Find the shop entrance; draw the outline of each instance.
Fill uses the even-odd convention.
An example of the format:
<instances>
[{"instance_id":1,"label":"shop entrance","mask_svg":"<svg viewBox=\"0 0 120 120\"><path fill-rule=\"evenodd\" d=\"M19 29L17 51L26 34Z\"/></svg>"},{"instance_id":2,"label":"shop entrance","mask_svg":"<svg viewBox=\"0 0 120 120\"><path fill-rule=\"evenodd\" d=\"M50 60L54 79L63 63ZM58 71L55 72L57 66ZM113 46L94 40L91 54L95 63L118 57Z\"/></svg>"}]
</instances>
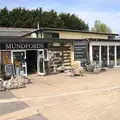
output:
<instances>
[{"instance_id":1,"label":"shop entrance","mask_svg":"<svg viewBox=\"0 0 120 120\"><path fill-rule=\"evenodd\" d=\"M37 51L35 50L28 50L30 51L26 51L26 55L27 69L27 73L30 74L37 73Z\"/></svg>"}]
</instances>

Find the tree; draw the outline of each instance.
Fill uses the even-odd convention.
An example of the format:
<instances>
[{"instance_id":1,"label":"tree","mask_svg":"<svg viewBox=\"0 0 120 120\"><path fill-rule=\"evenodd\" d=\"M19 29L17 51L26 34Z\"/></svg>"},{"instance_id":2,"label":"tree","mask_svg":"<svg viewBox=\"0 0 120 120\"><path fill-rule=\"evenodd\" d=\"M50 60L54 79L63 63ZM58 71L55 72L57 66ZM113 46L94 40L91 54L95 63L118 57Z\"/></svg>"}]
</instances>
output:
<instances>
[{"instance_id":1,"label":"tree","mask_svg":"<svg viewBox=\"0 0 120 120\"><path fill-rule=\"evenodd\" d=\"M81 19L76 16L76 15L68 13L63 13L59 14L55 11L53 10L47 11L43 11L42 8L39 8L30 10L23 8L15 8L11 10L6 9L8 8L2 8L4 9L0 9L0 26L3 27L21 27L36 28L38 23L39 23L40 27L47 27L62 28L78 30L88 31L89 29L88 25Z\"/></svg>"},{"instance_id":2,"label":"tree","mask_svg":"<svg viewBox=\"0 0 120 120\"><path fill-rule=\"evenodd\" d=\"M8 9L6 7L2 9L0 9L0 25L5 27L9 27L10 26L9 13Z\"/></svg>"},{"instance_id":3,"label":"tree","mask_svg":"<svg viewBox=\"0 0 120 120\"><path fill-rule=\"evenodd\" d=\"M59 15L61 20L62 20L64 24L64 28L75 29L84 31L88 31L89 28L87 24L85 24L85 22L77 17L76 15L72 14L72 15L68 13L66 14L67 13L62 13Z\"/></svg>"},{"instance_id":4,"label":"tree","mask_svg":"<svg viewBox=\"0 0 120 120\"><path fill-rule=\"evenodd\" d=\"M99 20L96 20L93 27L92 27L91 31L94 32L101 32L108 33L112 33L112 31L107 25L103 23Z\"/></svg>"}]
</instances>

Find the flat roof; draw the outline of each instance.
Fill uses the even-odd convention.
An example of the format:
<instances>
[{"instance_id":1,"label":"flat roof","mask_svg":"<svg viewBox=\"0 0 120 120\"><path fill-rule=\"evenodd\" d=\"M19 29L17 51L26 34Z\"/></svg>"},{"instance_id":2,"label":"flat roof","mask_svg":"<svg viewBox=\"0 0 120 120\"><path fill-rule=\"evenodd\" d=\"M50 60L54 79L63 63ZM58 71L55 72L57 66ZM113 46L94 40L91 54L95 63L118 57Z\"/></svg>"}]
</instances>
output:
<instances>
[{"instance_id":1,"label":"flat roof","mask_svg":"<svg viewBox=\"0 0 120 120\"><path fill-rule=\"evenodd\" d=\"M73 41L73 39L50 39L42 38L44 39L40 38L32 38L18 37L1 37L0 35L0 43L11 43L15 42L20 43L25 43L23 42L27 43L31 43L29 42L33 43L37 43L35 42L42 43L46 43L59 42L68 42L68 43Z\"/></svg>"},{"instance_id":2,"label":"flat roof","mask_svg":"<svg viewBox=\"0 0 120 120\"><path fill-rule=\"evenodd\" d=\"M111 33L97 32L92 32L88 31L76 30L70 29L56 28L50 28L46 27L42 27L38 30L35 31L37 31L41 30L42 31L62 31L71 32L75 32L84 33L95 34L108 35L113 35L117 36L120 35L115 33Z\"/></svg>"},{"instance_id":3,"label":"flat roof","mask_svg":"<svg viewBox=\"0 0 120 120\"><path fill-rule=\"evenodd\" d=\"M72 32L84 33L93 34L108 35L112 35L117 36L120 34L110 33L96 32L92 32L79 30L67 29L59 28L55 28L41 27L39 29L35 28L37 29L31 28L20 28L6 27L0 27L0 36L23 36L28 35L35 32L40 31L44 31L42 32L47 31L57 31Z\"/></svg>"},{"instance_id":4,"label":"flat roof","mask_svg":"<svg viewBox=\"0 0 120 120\"><path fill-rule=\"evenodd\" d=\"M120 40L116 39L106 39L108 40L104 39L97 39L89 38L88 41L97 41L95 42L99 41L110 42L120 42Z\"/></svg>"},{"instance_id":5,"label":"flat roof","mask_svg":"<svg viewBox=\"0 0 120 120\"><path fill-rule=\"evenodd\" d=\"M25 43L23 42L27 43L31 43L30 42L34 43L39 42L43 43L50 42L48 40L44 40L39 38L31 38L17 37L0 37L0 43L15 43L13 42L21 43Z\"/></svg>"},{"instance_id":6,"label":"flat roof","mask_svg":"<svg viewBox=\"0 0 120 120\"><path fill-rule=\"evenodd\" d=\"M0 36L9 36L7 37L12 36L23 36L32 32L36 30L37 29L27 28L18 28L4 27L0 27Z\"/></svg>"},{"instance_id":7,"label":"flat roof","mask_svg":"<svg viewBox=\"0 0 120 120\"><path fill-rule=\"evenodd\" d=\"M91 38L87 39L50 39L42 38L44 39L38 38L32 38L18 37L0 37L0 43L11 43L15 42L20 43L25 43L23 42L27 43L31 42L34 43L38 42L42 43L46 43L59 42L63 42L67 43L79 40L80 41L84 41L82 40L87 41L91 41L89 42L93 41L97 41L95 42L99 41L112 42L120 42L120 40L113 39L109 40L108 38L108 40L104 39L95 39Z\"/></svg>"}]
</instances>

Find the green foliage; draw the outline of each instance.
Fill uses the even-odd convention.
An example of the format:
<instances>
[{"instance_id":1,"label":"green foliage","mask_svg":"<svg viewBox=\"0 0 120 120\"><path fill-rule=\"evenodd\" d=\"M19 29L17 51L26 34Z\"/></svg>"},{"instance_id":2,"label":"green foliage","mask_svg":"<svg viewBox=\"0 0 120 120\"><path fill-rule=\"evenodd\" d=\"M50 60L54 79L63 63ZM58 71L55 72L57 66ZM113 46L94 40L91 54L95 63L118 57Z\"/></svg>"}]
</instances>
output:
<instances>
[{"instance_id":1,"label":"green foliage","mask_svg":"<svg viewBox=\"0 0 120 120\"><path fill-rule=\"evenodd\" d=\"M7 8L4 8L0 10L0 26L4 26L9 27L10 23L9 16L9 12Z\"/></svg>"},{"instance_id":2,"label":"green foliage","mask_svg":"<svg viewBox=\"0 0 120 120\"><path fill-rule=\"evenodd\" d=\"M75 29L82 30L86 30L87 32L88 28L88 25L84 23L84 21L80 19L76 16L73 14L72 15L68 13L69 14L63 13L62 12L59 16L61 20L62 20L64 24L63 28Z\"/></svg>"},{"instance_id":3,"label":"green foliage","mask_svg":"<svg viewBox=\"0 0 120 120\"><path fill-rule=\"evenodd\" d=\"M40 27L46 27L61 28L72 29L79 30L88 31L88 26L83 20L79 19L76 15L67 13L62 13L58 14L57 12L53 10L49 11L43 11L42 8L38 8L36 9L30 10L23 8L17 8L10 10L6 9L8 8L2 8L4 9L0 9L0 26L3 27L13 27L36 28L38 23L39 23Z\"/></svg>"},{"instance_id":4,"label":"green foliage","mask_svg":"<svg viewBox=\"0 0 120 120\"><path fill-rule=\"evenodd\" d=\"M99 20L96 20L94 24L94 26L91 30L91 31L96 32L101 32L108 33L112 33L112 31L107 25L103 23Z\"/></svg>"}]
</instances>

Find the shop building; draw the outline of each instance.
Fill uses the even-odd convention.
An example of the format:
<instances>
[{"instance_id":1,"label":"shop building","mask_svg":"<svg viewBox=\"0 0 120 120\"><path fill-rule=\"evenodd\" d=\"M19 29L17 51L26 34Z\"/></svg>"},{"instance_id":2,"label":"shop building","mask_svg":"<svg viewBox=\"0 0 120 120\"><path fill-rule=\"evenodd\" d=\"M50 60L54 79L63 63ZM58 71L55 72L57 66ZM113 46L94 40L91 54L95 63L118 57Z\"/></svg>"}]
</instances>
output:
<instances>
[{"instance_id":1,"label":"shop building","mask_svg":"<svg viewBox=\"0 0 120 120\"><path fill-rule=\"evenodd\" d=\"M57 44L56 40L50 40L37 38L33 38L15 37L0 37L1 51L0 50L1 61L0 65L1 63L2 72L6 71L5 70L5 65L13 64L14 66L14 74L19 75L26 75L36 73L43 75L52 73L56 72L56 69L64 65L64 66L68 67L71 66L71 47L72 43L71 40L67 42L63 40L58 43Z\"/></svg>"},{"instance_id":2,"label":"shop building","mask_svg":"<svg viewBox=\"0 0 120 120\"><path fill-rule=\"evenodd\" d=\"M97 65L98 63L100 66L107 67L112 66L116 67L120 67L120 40L101 40L97 39L99 40L91 40L89 45L89 49L90 59L91 63L95 63L95 61Z\"/></svg>"},{"instance_id":3,"label":"shop building","mask_svg":"<svg viewBox=\"0 0 120 120\"><path fill-rule=\"evenodd\" d=\"M63 29L49 28L31 29L19 28L0 28L0 54L1 56L0 61L1 66L7 64L13 64L15 69L15 74L22 74L26 75L28 74L37 73L43 75L49 73L55 72L57 67L58 68L62 66L67 67L76 65L79 66L85 61L89 61L103 67L107 67L111 65L116 67L120 67L120 40L115 39L115 37L119 35L117 34L98 33L92 32L83 32L76 30Z\"/></svg>"},{"instance_id":4,"label":"shop building","mask_svg":"<svg viewBox=\"0 0 120 120\"><path fill-rule=\"evenodd\" d=\"M76 64L81 65L79 64L85 61L90 61L90 63L99 65L99 66L103 67L107 67L111 66L118 67L120 66L120 39L116 39L116 37L119 35L117 34L102 33L92 32L84 32L77 30L64 29L48 28L42 28L40 29L35 31L35 32L25 35L25 37L31 38L31 37L35 38L38 37L51 39L58 39L59 41L63 39L64 39L67 41L72 40L71 55L71 65Z\"/></svg>"}]
</instances>

